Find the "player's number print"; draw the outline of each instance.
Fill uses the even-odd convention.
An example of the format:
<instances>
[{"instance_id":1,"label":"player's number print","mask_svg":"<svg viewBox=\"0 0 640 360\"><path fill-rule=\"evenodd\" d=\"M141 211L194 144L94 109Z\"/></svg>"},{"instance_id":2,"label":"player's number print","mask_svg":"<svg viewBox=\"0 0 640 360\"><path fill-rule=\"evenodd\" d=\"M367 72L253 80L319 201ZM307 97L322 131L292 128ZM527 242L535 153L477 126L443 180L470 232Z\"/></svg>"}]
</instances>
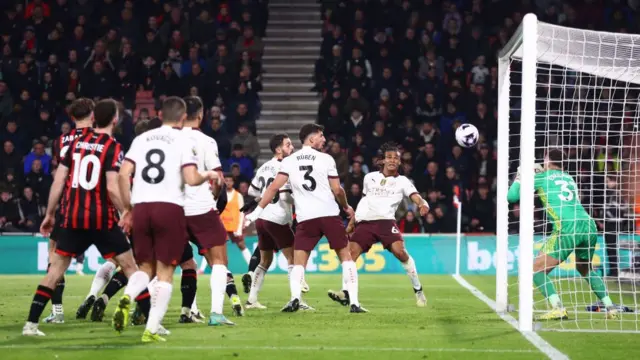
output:
<instances>
[{"instance_id":1,"label":"player's number print","mask_svg":"<svg viewBox=\"0 0 640 360\"><path fill-rule=\"evenodd\" d=\"M303 188L308 191L313 191L316 189L317 183L315 179L310 175L313 170L313 166L309 165L305 165L307 166L301 166L300 165L299 170L305 172L304 176L304 180L309 182L308 186L306 183L302 185Z\"/></svg>"},{"instance_id":2,"label":"player's number print","mask_svg":"<svg viewBox=\"0 0 640 360\"><path fill-rule=\"evenodd\" d=\"M260 176L258 179L260 191L261 194L265 194L262 191L269 187L274 180L274 178L269 178L265 181L265 177ZM277 195L276 195L271 202L273 204L277 204L279 200L279 196Z\"/></svg>"},{"instance_id":3,"label":"player's number print","mask_svg":"<svg viewBox=\"0 0 640 360\"><path fill-rule=\"evenodd\" d=\"M72 159L74 163L71 187L76 188L80 187L86 190L93 190L97 185L99 181L100 169L100 160L97 156L92 154L82 157L80 153L73 153Z\"/></svg>"},{"instance_id":4,"label":"player's number print","mask_svg":"<svg viewBox=\"0 0 640 360\"><path fill-rule=\"evenodd\" d=\"M165 154L162 150L158 149L153 149L148 151L145 158L147 164L142 170L141 174L144 181L148 183L154 184L162 182L165 176L165 171L162 166L166 158Z\"/></svg>"},{"instance_id":5,"label":"player's number print","mask_svg":"<svg viewBox=\"0 0 640 360\"><path fill-rule=\"evenodd\" d=\"M573 199L578 197L577 192L577 190L574 185L567 181L563 180L555 180L554 184L560 186L560 192L558 195L559 199L563 201L572 201Z\"/></svg>"}]
</instances>

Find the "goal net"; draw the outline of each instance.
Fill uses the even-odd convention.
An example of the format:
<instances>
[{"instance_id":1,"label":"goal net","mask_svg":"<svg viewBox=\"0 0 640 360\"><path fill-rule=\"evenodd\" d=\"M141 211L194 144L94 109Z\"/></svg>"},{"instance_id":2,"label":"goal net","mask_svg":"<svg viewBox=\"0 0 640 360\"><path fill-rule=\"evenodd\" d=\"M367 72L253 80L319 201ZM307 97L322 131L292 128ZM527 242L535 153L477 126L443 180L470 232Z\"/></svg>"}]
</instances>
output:
<instances>
[{"instance_id":1,"label":"goal net","mask_svg":"<svg viewBox=\"0 0 640 360\"><path fill-rule=\"evenodd\" d=\"M640 35L600 32L568 28L540 22L530 13L499 56L498 155L496 302L498 311L517 311L520 330L593 331L638 332L637 274L636 247L640 250L640 236L636 236L636 207L640 205L640 169L638 162L640 139L638 135L640 88ZM549 149L562 149L561 169L575 180L575 184L566 178L542 173L536 177L535 164L542 164ZM534 277L534 262L541 250L565 260L545 277ZM553 308L543 293L553 294L552 286L568 316L563 320L541 320ZM601 299L603 295L602 282L619 313L617 318L608 319ZM573 225L581 210L576 198L596 223L596 228ZM508 190L515 178L519 166L520 201L512 204L507 201ZM584 276L579 272L585 257L590 258L591 268ZM534 195L541 180L547 187L547 193ZM550 204L556 204L555 211L547 211Z\"/></svg>"}]
</instances>

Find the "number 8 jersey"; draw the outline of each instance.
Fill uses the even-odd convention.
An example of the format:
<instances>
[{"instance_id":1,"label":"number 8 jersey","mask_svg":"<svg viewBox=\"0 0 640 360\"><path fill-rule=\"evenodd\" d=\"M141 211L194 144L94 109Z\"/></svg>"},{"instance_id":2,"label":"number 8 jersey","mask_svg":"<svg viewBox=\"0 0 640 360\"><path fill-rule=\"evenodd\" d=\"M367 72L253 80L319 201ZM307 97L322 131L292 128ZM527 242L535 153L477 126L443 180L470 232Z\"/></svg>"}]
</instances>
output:
<instances>
[{"instance_id":1,"label":"number 8 jersey","mask_svg":"<svg viewBox=\"0 0 640 360\"><path fill-rule=\"evenodd\" d=\"M161 202L172 203L183 207L185 200L182 168L186 166L197 166L197 160L195 147L180 130L165 125L146 132L135 138L125 157L126 160L134 164L135 168L131 199L133 205L141 203Z\"/></svg>"},{"instance_id":2,"label":"number 8 jersey","mask_svg":"<svg viewBox=\"0 0 640 360\"><path fill-rule=\"evenodd\" d=\"M261 166L257 171L250 185L249 194L257 197L262 196L268 187L274 180L281 168L281 161L275 158L273 158ZM273 200L262 212L258 218L275 223L280 225L284 225L292 222L292 212L291 205L276 195ZM288 183L280 189L280 193L285 192L292 192L289 183Z\"/></svg>"},{"instance_id":3,"label":"number 8 jersey","mask_svg":"<svg viewBox=\"0 0 640 360\"><path fill-rule=\"evenodd\" d=\"M316 218L335 216L339 216L340 210L329 184L329 178L338 178L335 160L329 155L318 151L308 146L303 146L303 148L284 159L279 172L288 175L296 210L296 219L300 222Z\"/></svg>"}]
</instances>

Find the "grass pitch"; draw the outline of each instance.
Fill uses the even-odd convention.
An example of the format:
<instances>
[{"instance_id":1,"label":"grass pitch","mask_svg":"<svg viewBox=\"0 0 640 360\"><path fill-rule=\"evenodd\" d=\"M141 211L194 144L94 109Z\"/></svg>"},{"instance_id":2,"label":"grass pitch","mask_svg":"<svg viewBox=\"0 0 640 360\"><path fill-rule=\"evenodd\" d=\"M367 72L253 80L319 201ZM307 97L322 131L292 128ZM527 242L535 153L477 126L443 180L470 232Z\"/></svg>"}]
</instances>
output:
<instances>
[{"instance_id":1,"label":"grass pitch","mask_svg":"<svg viewBox=\"0 0 640 360\"><path fill-rule=\"evenodd\" d=\"M110 328L110 318L116 301L110 303L103 323L75 320L75 311L84 298L91 282L91 276L79 277L71 274L67 279L64 302L67 323L58 325L41 324L40 328L48 335L42 338L21 337L21 332L39 276L0 276L0 359L117 359L232 359L350 359L403 359L544 359L545 355L539 351L520 334L449 276L421 276L429 302L427 308L417 308L408 278L401 275L360 275L360 300L371 314L349 314L347 308L332 302L326 295L326 290L339 288L341 282L340 275L308 275L307 280L312 290L304 299L317 311L286 314L278 312L290 297L285 275L267 275L260 299L268 310L249 310L243 318L231 318L238 326L212 328L202 324L177 324L180 302L179 278L175 279L172 303L163 324L172 332L166 343L149 345L140 342L143 327L130 327L120 336ZM575 359L627 359L640 358L640 342L635 334L571 333L540 332L541 336L560 351ZM200 308L205 314L209 309L209 276L200 276L197 300ZM467 280L490 297L494 294L494 277L466 276ZM224 310L230 315L230 304Z\"/></svg>"}]
</instances>

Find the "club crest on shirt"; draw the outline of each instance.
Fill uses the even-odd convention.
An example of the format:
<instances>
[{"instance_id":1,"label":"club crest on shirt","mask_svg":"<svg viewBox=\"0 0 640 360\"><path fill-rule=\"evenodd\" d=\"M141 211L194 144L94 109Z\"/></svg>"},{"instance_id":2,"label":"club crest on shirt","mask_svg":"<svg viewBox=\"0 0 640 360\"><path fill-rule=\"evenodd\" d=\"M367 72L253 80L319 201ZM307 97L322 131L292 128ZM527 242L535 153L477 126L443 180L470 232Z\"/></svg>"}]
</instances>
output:
<instances>
[{"instance_id":1,"label":"club crest on shirt","mask_svg":"<svg viewBox=\"0 0 640 360\"><path fill-rule=\"evenodd\" d=\"M382 179L380 183L381 186L384 186L386 183L386 179Z\"/></svg>"}]
</instances>

